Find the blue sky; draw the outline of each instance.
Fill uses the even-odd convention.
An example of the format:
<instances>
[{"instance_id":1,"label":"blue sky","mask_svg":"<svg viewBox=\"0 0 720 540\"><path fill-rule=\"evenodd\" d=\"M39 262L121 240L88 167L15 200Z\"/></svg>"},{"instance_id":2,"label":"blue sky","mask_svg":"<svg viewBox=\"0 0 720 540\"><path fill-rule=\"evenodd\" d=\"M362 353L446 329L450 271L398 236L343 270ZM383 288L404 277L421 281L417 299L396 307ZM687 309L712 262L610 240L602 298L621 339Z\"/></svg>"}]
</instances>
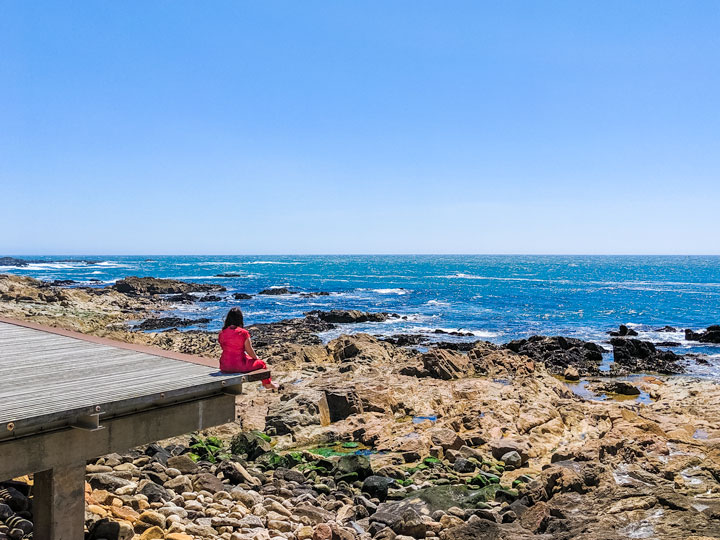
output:
<instances>
[{"instance_id":1,"label":"blue sky","mask_svg":"<svg viewBox=\"0 0 720 540\"><path fill-rule=\"evenodd\" d=\"M495 253L720 253L720 3L715 1L526 1L468 2L386 1L190 2L177 1L59 2L0 1L0 179L2 191L0 254Z\"/></svg>"}]
</instances>

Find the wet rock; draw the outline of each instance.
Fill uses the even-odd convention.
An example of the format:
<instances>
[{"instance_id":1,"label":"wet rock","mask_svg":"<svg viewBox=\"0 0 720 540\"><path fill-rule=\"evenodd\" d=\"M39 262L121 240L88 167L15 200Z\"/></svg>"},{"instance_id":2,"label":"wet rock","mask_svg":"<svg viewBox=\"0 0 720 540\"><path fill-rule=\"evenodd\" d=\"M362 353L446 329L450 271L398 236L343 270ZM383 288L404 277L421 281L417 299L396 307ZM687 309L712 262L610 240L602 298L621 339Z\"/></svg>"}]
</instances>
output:
<instances>
[{"instance_id":1,"label":"wet rock","mask_svg":"<svg viewBox=\"0 0 720 540\"><path fill-rule=\"evenodd\" d=\"M598 391L604 392L630 396L635 395L639 395L640 391L637 387L625 381L611 381L602 384L598 386Z\"/></svg>"},{"instance_id":2,"label":"wet rock","mask_svg":"<svg viewBox=\"0 0 720 540\"><path fill-rule=\"evenodd\" d=\"M658 350L652 343L630 338L612 338L611 343L613 347L614 360L617 365L630 371L637 372L648 371L669 374L683 373L684 369L680 362L683 358L670 351Z\"/></svg>"},{"instance_id":3,"label":"wet rock","mask_svg":"<svg viewBox=\"0 0 720 540\"><path fill-rule=\"evenodd\" d=\"M395 483L394 479L382 476L372 475L364 479L362 486L362 492L367 494L372 498L376 498L381 501L385 501L387 497L389 487Z\"/></svg>"},{"instance_id":4,"label":"wet rock","mask_svg":"<svg viewBox=\"0 0 720 540\"><path fill-rule=\"evenodd\" d=\"M253 296L245 293L234 293L232 296L233 299L238 300L248 300L253 298Z\"/></svg>"},{"instance_id":5,"label":"wet rock","mask_svg":"<svg viewBox=\"0 0 720 540\"><path fill-rule=\"evenodd\" d=\"M559 336L552 337L538 336L533 336L529 338L509 342L504 347L516 353L528 356L538 362L543 362L551 373L562 374L570 366L575 367L581 375L599 374L599 367L603 359L602 355L606 350L596 344L578 339Z\"/></svg>"},{"instance_id":6,"label":"wet rock","mask_svg":"<svg viewBox=\"0 0 720 540\"><path fill-rule=\"evenodd\" d=\"M291 290L285 287L271 287L263 290L258 293L260 295L269 295L273 296L286 295L295 294Z\"/></svg>"},{"instance_id":7,"label":"wet rock","mask_svg":"<svg viewBox=\"0 0 720 540\"><path fill-rule=\"evenodd\" d=\"M137 295L177 294L195 292L225 291L226 290L223 286L214 284L185 282L179 280L148 277L130 276L116 282L110 288L126 294Z\"/></svg>"},{"instance_id":8,"label":"wet rock","mask_svg":"<svg viewBox=\"0 0 720 540\"><path fill-rule=\"evenodd\" d=\"M230 444L230 449L233 454L241 455L246 454L249 460L255 460L261 455L271 450L271 446L269 441L269 437L263 433L258 431L251 431L241 433L233 437Z\"/></svg>"},{"instance_id":9,"label":"wet rock","mask_svg":"<svg viewBox=\"0 0 720 540\"><path fill-rule=\"evenodd\" d=\"M198 297L197 300L199 302L220 302L224 299L222 297L215 295L203 295L205 296Z\"/></svg>"},{"instance_id":10,"label":"wet rock","mask_svg":"<svg viewBox=\"0 0 720 540\"><path fill-rule=\"evenodd\" d=\"M143 331L170 328L175 328L199 325L205 325L211 321L207 318L189 319L177 317L148 318L132 328Z\"/></svg>"},{"instance_id":11,"label":"wet rock","mask_svg":"<svg viewBox=\"0 0 720 540\"><path fill-rule=\"evenodd\" d=\"M639 334L633 329L629 328L625 325L620 324L618 331L612 331L608 332L609 335L615 337L637 336Z\"/></svg>"},{"instance_id":12,"label":"wet rock","mask_svg":"<svg viewBox=\"0 0 720 540\"><path fill-rule=\"evenodd\" d=\"M399 318L399 315L385 312L364 312L357 310L338 310L324 311L316 310L306 313L306 316L316 317L320 320L329 323L342 323L346 324L370 322L382 322L392 318Z\"/></svg>"},{"instance_id":13,"label":"wet rock","mask_svg":"<svg viewBox=\"0 0 720 540\"><path fill-rule=\"evenodd\" d=\"M460 473L473 473L476 469L476 465L470 461L464 458L457 458L453 464L453 470Z\"/></svg>"},{"instance_id":14,"label":"wet rock","mask_svg":"<svg viewBox=\"0 0 720 540\"><path fill-rule=\"evenodd\" d=\"M335 476L356 474L359 480L364 480L373 474L372 468L369 460L366 456L350 454L352 455L345 455L340 457L336 466Z\"/></svg>"},{"instance_id":15,"label":"wet rock","mask_svg":"<svg viewBox=\"0 0 720 540\"><path fill-rule=\"evenodd\" d=\"M708 326L707 330L698 332L688 329L685 330L685 339L691 341L698 341L704 343L709 343L720 344L720 325Z\"/></svg>"}]
</instances>

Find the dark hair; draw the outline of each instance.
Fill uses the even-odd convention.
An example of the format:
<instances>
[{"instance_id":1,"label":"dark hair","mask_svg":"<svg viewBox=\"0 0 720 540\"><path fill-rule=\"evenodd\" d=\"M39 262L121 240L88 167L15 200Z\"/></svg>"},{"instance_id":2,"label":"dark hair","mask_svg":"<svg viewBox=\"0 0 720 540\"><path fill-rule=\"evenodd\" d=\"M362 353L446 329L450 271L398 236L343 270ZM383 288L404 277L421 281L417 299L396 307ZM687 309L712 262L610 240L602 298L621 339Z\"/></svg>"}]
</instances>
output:
<instances>
[{"instance_id":1,"label":"dark hair","mask_svg":"<svg viewBox=\"0 0 720 540\"><path fill-rule=\"evenodd\" d=\"M242 328L244 325L243 315L241 309L237 307L234 307L229 310L224 323L223 330L231 326L234 326Z\"/></svg>"}]
</instances>

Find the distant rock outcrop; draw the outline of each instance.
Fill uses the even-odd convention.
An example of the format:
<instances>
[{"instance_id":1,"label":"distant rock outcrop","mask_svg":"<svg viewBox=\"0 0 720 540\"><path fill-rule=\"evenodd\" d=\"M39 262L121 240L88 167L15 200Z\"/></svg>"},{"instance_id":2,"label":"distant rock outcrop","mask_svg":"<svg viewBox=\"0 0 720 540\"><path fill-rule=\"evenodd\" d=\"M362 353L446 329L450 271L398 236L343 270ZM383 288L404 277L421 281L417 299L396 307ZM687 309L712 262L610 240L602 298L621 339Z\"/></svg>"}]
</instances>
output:
<instances>
[{"instance_id":1,"label":"distant rock outcrop","mask_svg":"<svg viewBox=\"0 0 720 540\"><path fill-rule=\"evenodd\" d=\"M216 284L194 283L171 279L148 277L128 276L112 285L113 289L126 294L141 295L179 294L195 292L226 291L225 287Z\"/></svg>"},{"instance_id":2,"label":"distant rock outcrop","mask_svg":"<svg viewBox=\"0 0 720 540\"><path fill-rule=\"evenodd\" d=\"M698 341L704 343L709 343L720 344L720 325L714 325L708 327L706 331L695 332L695 331L688 329L685 330L685 339L691 341Z\"/></svg>"},{"instance_id":3,"label":"distant rock outcrop","mask_svg":"<svg viewBox=\"0 0 720 540\"><path fill-rule=\"evenodd\" d=\"M649 371L667 374L675 374L682 373L686 370L680 363L682 357L670 351L659 350L650 342L627 338L613 338L611 342L613 350L615 364L621 368L635 372Z\"/></svg>"},{"instance_id":4,"label":"distant rock outcrop","mask_svg":"<svg viewBox=\"0 0 720 540\"><path fill-rule=\"evenodd\" d=\"M382 322L392 318L399 318L400 316L396 314L384 312L365 312L357 310L337 310L325 311L316 310L306 313L306 316L312 316L329 323L353 323L376 322Z\"/></svg>"},{"instance_id":5,"label":"distant rock outcrop","mask_svg":"<svg viewBox=\"0 0 720 540\"><path fill-rule=\"evenodd\" d=\"M503 346L516 353L528 356L537 362L543 362L551 373L563 374L569 365L575 367L581 375L599 374L599 368L605 349L599 345L574 338L568 338L560 336L549 337L543 336L532 336L531 338L512 341Z\"/></svg>"}]
</instances>

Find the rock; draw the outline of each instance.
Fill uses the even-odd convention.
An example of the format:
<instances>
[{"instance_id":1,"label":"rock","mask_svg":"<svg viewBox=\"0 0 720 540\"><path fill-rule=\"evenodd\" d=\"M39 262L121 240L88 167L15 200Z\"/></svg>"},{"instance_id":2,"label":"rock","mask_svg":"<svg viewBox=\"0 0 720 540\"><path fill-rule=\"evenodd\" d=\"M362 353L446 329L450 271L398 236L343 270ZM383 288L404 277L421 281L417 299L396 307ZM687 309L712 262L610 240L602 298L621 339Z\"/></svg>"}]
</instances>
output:
<instances>
[{"instance_id":1,"label":"rock","mask_svg":"<svg viewBox=\"0 0 720 540\"><path fill-rule=\"evenodd\" d=\"M540 501L525 511L520 517L520 523L522 527L531 531L536 534L544 532L550 517L550 511L546 502Z\"/></svg>"},{"instance_id":2,"label":"rock","mask_svg":"<svg viewBox=\"0 0 720 540\"><path fill-rule=\"evenodd\" d=\"M440 540L499 540L501 537L500 526L494 521L480 519L473 516L467 523L458 526L443 530L439 534ZM515 539L520 540L520 537L514 536Z\"/></svg>"},{"instance_id":3,"label":"rock","mask_svg":"<svg viewBox=\"0 0 720 540\"><path fill-rule=\"evenodd\" d=\"M429 431L431 441L434 446L438 446L443 448L443 450L459 450L464 444L463 440L458 436L456 432L451 429L443 428L434 428Z\"/></svg>"},{"instance_id":4,"label":"rock","mask_svg":"<svg viewBox=\"0 0 720 540\"><path fill-rule=\"evenodd\" d=\"M24 267L31 263L31 261L10 257L5 256L0 258L0 266L13 267Z\"/></svg>"},{"instance_id":5,"label":"rock","mask_svg":"<svg viewBox=\"0 0 720 540\"><path fill-rule=\"evenodd\" d=\"M579 339L557 336L553 337L533 336L531 338L512 341L504 345L504 347L518 354L527 356L538 362L542 362L552 374L563 374L569 366L575 367L581 375L593 375L599 373L599 367L603 359L602 354L607 351L600 346L591 342L586 342Z\"/></svg>"},{"instance_id":6,"label":"rock","mask_svg":"<svg viewBox=\"0 0 720 540\"><path fill-rule=\"evenodd\" d=\"M685 329L685 339L691 341L698 341L704 343L709 343L720 344L720 325L714 325L708 327L706 331L696 332L689 329Z\"/></svg>"},{"instance_id":7,"label":"rock","mask_svg":"<svg viewBox=\"0 0 720 540\"><path fill-rule=\"evenodd\" d=\"M315 540L333 540L333 532L331 528L328 524L323 523L316 526L313 532L312 539Z\"/></svg>"},{"instance_id":8,"label":"rock","mask_svg":"<svg viewBox=\"0 0 720 540\"><path fill-rule=\"evenodd\" d=\"M618 331L611 331L607 333L610 335L616 337L636 336L638 335L637 331L629 328L625 325L620 324Z\"/></svg>"},{"instance_id":9,"label":"rock","mask_svg":"<svg viewBox=\"0 0 720 540\"><path fill-rule=\"evenodd\" d=\"M628 382L622 381L612 381L602 384L597 389L603 392L618 394L623 395L640 395L640 390L636 387Z\"/></svg>"},{"instance_id":10,"label":"rock","mask_svg":"<svg viewBox=\"0 0 720 540\"><path fill-rule=\"evenodd\" d=\"M90 525L89 530L89 540L131 540L134 535L134 529L126 522L122 522L112 521L106 518L103 518Z\"/></svg>"},{"instance_id":11,"label":"rock","mask_svg":"<svg viewBox=\"0 0 720 540\"><path fill-rule=\"evenodd\" d=\"M193 487L192 482L188 476L180 475L165 482L163 485L166 489L171 490L179 494L187 492L192 491Z\"/></svg>"},{"instance_id":12,"label":"rock","mask_svg":"<svg viewBox=\"0 0 720 540\"><path fill-rule=\"evenodd\" d=\"M260 295L275 295L273 296L282 295L286 295L293 294L293 291L285 287L271 287L263 290L258 293Z\"/></svg>"},{"instance_id":13,"label":"rock","mask_svg":"<svg viewBox=\"0 0 720 540\"><path fill-rule=\"evenodd\" d=\"M323 296L329 296L330 294L329 292L321 291L316 291L318 292L301 293L300 296L304 298L313 298Z\"/></svg>"},{"instance_id":14,"label":"rock","mask_svg":"<svg viewBox=\"0 0 720 540\"><path fill-rule=\"evenodd\" d=\"M173 456L168 458L167 463L168 467L174 468L178 470L182 474L192 474L196 473L200 469L196 462L191 459L188 454L183 454L178 456Z\"/></svg>"},{"instance_id":15,"label":"rock","mask_svg":"<svg viewBox=\"0 0 720 540\"><path fill-rule=\"evenodd\" d=\"M444 380L458 379L472 374L470 363L466 355L442 349L434 349L422 355L421 360L425 370L431 377Z\"/></svg>"},{"instance_id":16,"label":"rock","mask_svg":"<svg viewBox=\"0 0 720 540\"><path fill-rule=\"evenodd\" d=\"M127 486L133 485L132 481L106 473L97 473L93 474L87 475L86 480L89 482L93 489L104 489L110 491L114 491L117 489Z\"/></svg>"},{"instance_id":17,"label":"rock","mask_svg":"<svg viewBox=\"0 0 720 540\"><path fill-rule=\"evenodd\" d=\"M517 451L513 450L506 453L502 455L500 459L505 465L513 468L517 468L521 466L523 462L521 456Z\"/></svg>"},{"instance_id":18,"label":"rock","mask_svg":"<svg viewBox=\"0 0 720 540\"><path fill-rule=\"evenodd\" d=\"M332 520L334 518L334 514L322 508L313 505L308 502L304 502L295 506L292 513L297 516L307 518L311 524L316 524L325 523Z\"/></svg>"},{"instance_id":19,"label":"rock","mask_svg":"<svg viewBox=\"0 0 720 540\"><path fill-rule=\"evenodd\" d=\"M453 470L459 473L473 473L476 469L476 465L470 461L464 458L459 457L455 460L453 464Z\"/></svg>"},{"instance_id":20,"label":"rock","mask_svg":"<svg viewBox=\"0 0 720 540\"><path fill-rule=\"evenodd\" d=\"M338 476L356 473L359 480L364 480L373 474L370 462L366 456L350 454L348 455L341 456L336 466L335 475Z\"/></svg>"},{"instance_id":21,"label":"rock","mask_svg":"<svg viewBox=\"0 0 720 540\"><path fill-rule=\"evenodd\" d=\"M218 465L217 472L222 473L225 478L229 480L231 484L238 484L244 482L252 486L257 486L261 485L261 481L257 478L253 476L239 463L231 461L225 460Z\"/></svg>"},{"instance_id":22,"label":"rock","mask_svg":"<svg viewBox=\"0 0 720 540\"><path fill-rule=\"evenodd\" d=\"M165 538L165 534L162 528L155 526L145 530L140 536L139 539L142 540L162 540Z\"/></svg>"},{"instance_id":23,"label":"rock","mask_svg":"<svg viewBox=\"0 0 720 540\"><path fill-rule=\"evenodd\" d=\"M223 291L227 290L222 286L214 284L185 282L180 280L145 277L130 276L116 282L111 288L115 290L127 294L140 295L174 294L196 292Z\"/></svg>"},{"instance_id":24,"label":"rock","mask_svg":"<svg viewBox=\"0 0 720 540\"><path fill-rule=\"evenodd\" d=\"M516 452L521 458L522 465L526 462L529 456L529 449L528 444L520 440L506 439L496 439L489 442L488 444L493 457L498 460L502 460L503 456L504 456L511 452Z\"/></svg>"},{"instance_id":25,"label":"rock","mask_svg":"<svg viewBox=\"0 0 720 540\"><path fill-rule=\"evenodd\" d=\"M392 528L395 532L401 535L406 535L417 539L425 538L427 530L427 525L416 511L412 509L407 509L401 516L400 521Z\"/></svg>"},{"instance_id":26,"label":"rock","mask_svg":"<svg viewBox=\"0 0 720 540\"><path fill-rule=\"evenodd\" d=\"M635 339L627 338L612 338L611 343L613 347L614 360L617 365L635 372L643 372L648 371L669 374L683 373L685 371L682 365L679 364L681 357L670 351L657 350L652 343Z\"/></svg>"},{"instance_id":27,"label":"rock","mask_svg":"<svg viewBox=\"0 0 720 540\"><path fill-rule=\"evenodd\" d=\"M563 375L567 380L574 381L578 381L580 378L579 372L578 372L577 368L576 368L572 366L568 366L565 370L563 374Z\"/></svg>"},{"instance_id":28,"label":"rock","mask_svg":"<svg viewBox=\"0 0 720 540\"><path fill-rule=\"evenodd\" d=\"M216 493L224 490L226 486L215 475L208 473L200 473L195 478L193 485L194 489L197 491L205 490L211 493Z\"/></svg>"},{"instance_id":29,"label":"rock","mask_svg":"<svg viewBox=\"0 0 720 540\"><path fill-rule=\"evenodd\" d=\"M367 494L372 498L376 498L382 501L386 500L388 493L388 488L395 483L394 479L382 476L372 475L364 479L362 486L362 492Z\"/></svg>"},{"instance_id":30,"label":"rock","mask_svg":"<svg viewBox=\"0 0 720 540\"><path fill-rule=\"evenodd\" d=\"M330 422L337 422L353 415L363 413L363 408L362 403L355 392L351 392L338 390L324 389L325 404L327 407L327 413Z\"/></svg>"},{"instance_id":31,"label":"rock","mask_svg":"<svg viewBox=\"0 0 720 540\"><path fill-rule=\"evenodd\" d=\"M159 527L161 529L165 529L166 525L166 516L154 511L146 510L140 514L138 520L152 527L153 526Z\"/></svg>"},{"instance_id":32,"label":"rock","mask_svg":"<svg viewBox=\"0 0 720 540\"><path fill-rule=\"evenodd\" d=\"M139 486L138 493L146 496L149 502L163 502L171 500L173 498L173 494L164 488L150 481L142 481Z\"/></svg>"},{"instance_id":33,"label":"rock","mask_svg":"<svg viewBox=\"0 0 720 540\"><path fill-rule=\"evenodd\" d=\"M253 298L253 296L248 294L242 293L235 293L231 296L236 300L248 300Z\"/></svg>"},{"instance_id":34,"label":"rock","mask_svg":"<svg viewBox=\"0 0 720 540\"><path fill-rule=\"evenodd\" d=\"M660 332L671 333L678 332L678 329L675 328L671 326L665 326L661 328L654 329L655 332Z\"/></svg>"},{"instance_id":35,"label":"rock","mask_svg":"<svg viewBox=\"0 0 720 540\"><path fill-rule=\"evenodd\" d=\"M348 324L370 322L383 322L391 318L399 318L399 315L385 312L364 312L356 310L337 310L325 311L315 310L304 314L307 316L312 316L316 317L320 320L329 323L343 323Z\"/></svg>"},{"instance_id":36,"label":"rock","mask_svg":"<svg viewBox=\"0 0 720 540\"><path fill-rule=\"evenodd\" d=\"M144 330L142 331L168 328L175 328L199 325L205 325L211 321L207 318L189 319L177 317L161 317L157 318L146 319L139 324L132 327L136 330Z\"/></svg>"},{"instance_id":37,"label":"rock","mask_svg":"<svg viewBox=\"0 0 720 540\"><path fill-rule=\"evenodd\" d=\"M223 298L219 296L207 294L203 296L198 298L197 297L197 302L219 302L223 301Z\"/></svg>"},{"instance_id":38,"label":"rock","mask_svg":"<svg viewBox=\"0 0 720 540\"><path fill-rule=\"evenodd\" d=\"M246 454L249 460L254 460L261 455L271 450L271 446L269 441L269 437L260 431L251 431L241 433L233 437L230 444L231 453L241 455Z\"/></svg>"}]
</instances>

